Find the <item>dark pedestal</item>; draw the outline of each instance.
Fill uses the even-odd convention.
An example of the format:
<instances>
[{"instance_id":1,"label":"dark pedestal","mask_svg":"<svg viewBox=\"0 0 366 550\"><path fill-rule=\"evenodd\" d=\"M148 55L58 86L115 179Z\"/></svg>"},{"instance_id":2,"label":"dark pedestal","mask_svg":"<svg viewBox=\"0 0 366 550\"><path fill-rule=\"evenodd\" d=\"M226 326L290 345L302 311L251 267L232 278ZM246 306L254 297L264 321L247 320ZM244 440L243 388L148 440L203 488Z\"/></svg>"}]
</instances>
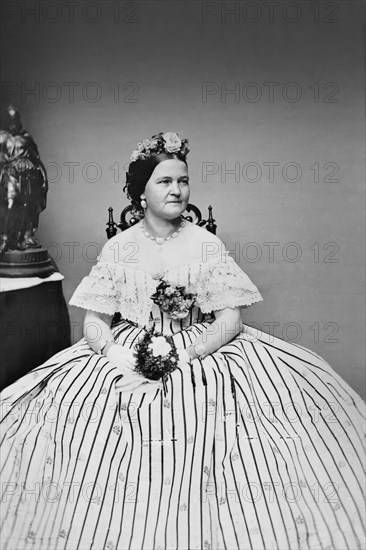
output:
<instances>
[{"instance_id":1,"label":"dark pedestal","mask_svg":"<svg viewBox=\"0 0 366 550\"><path fill-rule=\"evenodd\" d=\"M0 343L1 347L0 366L0 387L4 388L31 370L44 362L57 352L71 345L70 334L70 324L68 310L63 294L61 281L47 282L29 288L4 292L0 293Z\"/></svg>"}]
</instances>

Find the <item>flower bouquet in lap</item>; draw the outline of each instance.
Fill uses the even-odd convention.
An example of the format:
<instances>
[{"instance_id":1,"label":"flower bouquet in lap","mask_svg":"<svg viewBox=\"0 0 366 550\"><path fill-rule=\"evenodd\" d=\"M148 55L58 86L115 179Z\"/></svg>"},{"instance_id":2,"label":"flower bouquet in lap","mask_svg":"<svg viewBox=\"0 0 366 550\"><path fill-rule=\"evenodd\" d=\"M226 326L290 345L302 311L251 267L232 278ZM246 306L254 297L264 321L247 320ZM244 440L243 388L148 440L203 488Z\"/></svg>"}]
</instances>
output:
<instances>
[{"instance_id":1,"label":"flower bouquet in lap","mask_svg":"<svg viewBox=\"0 0 366 550\"><path fill-rule=\"evenodd\" d=\"M129 370L116 385L117 391L123 391L146 392L153 391L163 386L165 395L167 376L179 366L189 362L189 356L184 349L177 349L172 336L166 336L159 332L153 327L145 332L145 334L135 347L134 356L136 360L134 370ZM192 292L188 292L184 286L173 286L162 278L156 290L151 299L164 312L169 314L172 319L179 320L187 317L195 301L196 295Z\"/></svg>"}]
</instances>

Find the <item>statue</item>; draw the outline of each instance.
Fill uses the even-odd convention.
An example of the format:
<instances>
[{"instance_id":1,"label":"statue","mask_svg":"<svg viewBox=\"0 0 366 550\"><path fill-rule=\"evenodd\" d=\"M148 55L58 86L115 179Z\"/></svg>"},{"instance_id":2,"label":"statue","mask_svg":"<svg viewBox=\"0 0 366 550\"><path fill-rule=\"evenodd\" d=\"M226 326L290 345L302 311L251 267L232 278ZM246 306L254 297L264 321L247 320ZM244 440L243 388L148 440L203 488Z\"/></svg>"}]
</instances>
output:
<instances>
[{"instance_id":1,"label":"statue","mask_svg":"<svg viewBox=\"0 0 366 550\"><path fill-rule=\"evenodd\" d=\"M46 170L40 158L37 146L30 134L23 129L19 112L13 106L9 106L6 112L6 128L0 131L0 225L1 229L0 242L0 275L8 277L39 276L46 276L55 271L52 265L47 252L38 241L35 235L39 222L39 215L46 207L46 201L48 189L48 183Z\"/></svg>"}]
</instances>

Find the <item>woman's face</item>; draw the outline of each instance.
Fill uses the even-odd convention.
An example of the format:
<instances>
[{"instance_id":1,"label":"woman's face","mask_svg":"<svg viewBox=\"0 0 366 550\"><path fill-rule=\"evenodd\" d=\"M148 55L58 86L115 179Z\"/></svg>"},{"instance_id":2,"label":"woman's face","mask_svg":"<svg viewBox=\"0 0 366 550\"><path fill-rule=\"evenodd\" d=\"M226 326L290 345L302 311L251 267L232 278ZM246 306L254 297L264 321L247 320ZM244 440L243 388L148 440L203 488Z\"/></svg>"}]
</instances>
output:
<instances>
[{"instance_id":1,"label":"woman's face","mask_svg":"<svg viewBox=\"0 0 366 550\"><path fill-rule=\"evenodd\" d=\"M186 164L182 161L177 159L170 159L161 162L156 166L152 174L145 187L145 189L141 197L145 199L147 204L146 212L158 217L171 220L180 216L185 210L187 206L190 192L189 185L188 169Z\"/></svg>"}]
</instances>

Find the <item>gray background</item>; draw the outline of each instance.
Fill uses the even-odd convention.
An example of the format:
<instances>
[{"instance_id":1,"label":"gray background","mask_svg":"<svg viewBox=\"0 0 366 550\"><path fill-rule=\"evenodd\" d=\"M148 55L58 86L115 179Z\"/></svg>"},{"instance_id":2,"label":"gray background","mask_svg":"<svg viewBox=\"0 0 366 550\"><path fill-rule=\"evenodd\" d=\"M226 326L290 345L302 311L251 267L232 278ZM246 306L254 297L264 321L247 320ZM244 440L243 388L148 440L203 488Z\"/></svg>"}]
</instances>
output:
<instances>
[{"instance_id":1,"label":"gray background","mask_svg":"<svg viewBox=\"0 0 366 550\"><path fill-rule=\"evenodd\" d=\"M205 210L212 203L219 235L260 290L265 300L244 312L244 321L305 346L323 356L354 388L364 395L364 50L363 42L364 2L218 2L142 1L138 2L86 1L64 2L29 2L3 1L3 32L2 109L11 102L21 110L24 125L35 138L50 178L47 210L41 214L38 236L54 257L64 277L63 287L67 301L82 278L88 274L106 238L107 207L111 205L118 211L129 203L122 192L126 162L137 141L160 131L175 131L190 140L191 201ZM83 311L70 307L74 341L81 337ZM240 171L233 175L224 171L235 167ZM225 94L225 90L236 89L236 94ZM269 82L275 82L271 96Z\"/></svg>"}]
</instances>

